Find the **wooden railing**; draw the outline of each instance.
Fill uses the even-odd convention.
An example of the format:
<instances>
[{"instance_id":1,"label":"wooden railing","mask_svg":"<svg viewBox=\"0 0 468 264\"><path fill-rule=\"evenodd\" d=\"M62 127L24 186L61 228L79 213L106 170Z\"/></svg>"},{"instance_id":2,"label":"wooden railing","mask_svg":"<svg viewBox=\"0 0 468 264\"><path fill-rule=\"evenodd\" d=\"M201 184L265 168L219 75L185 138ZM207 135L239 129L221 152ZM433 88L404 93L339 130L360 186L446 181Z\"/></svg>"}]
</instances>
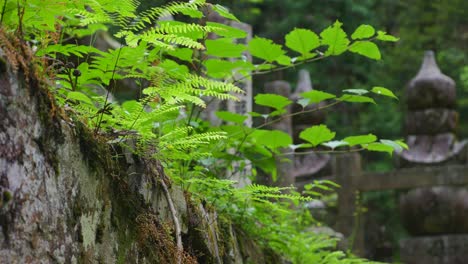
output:
<instances>
[{"instance_id":1,"label":"wooden railing","mask_svg":"<svg viewBox=\"0 0 468 264\"><path fill-rule=\"evenodd\" d=\"M352 237L353 242L353 246L352 250L358 255L363 255L364 251L364 243L365 227L361 223L355 223L356 219L356 205L360 203L359 198L359 193L370 191L401 189L446 185L454 186L459 185L468 185L468 165L448 165L438 167L434 166L400 169L383 173L368 173L362 171L361 162L361 156L357 153L348 153L335 156L333 160L334 175L330 178L341 186L338 190L338 217L335 229L347 237Z\"/></svg>"}]
</instances>

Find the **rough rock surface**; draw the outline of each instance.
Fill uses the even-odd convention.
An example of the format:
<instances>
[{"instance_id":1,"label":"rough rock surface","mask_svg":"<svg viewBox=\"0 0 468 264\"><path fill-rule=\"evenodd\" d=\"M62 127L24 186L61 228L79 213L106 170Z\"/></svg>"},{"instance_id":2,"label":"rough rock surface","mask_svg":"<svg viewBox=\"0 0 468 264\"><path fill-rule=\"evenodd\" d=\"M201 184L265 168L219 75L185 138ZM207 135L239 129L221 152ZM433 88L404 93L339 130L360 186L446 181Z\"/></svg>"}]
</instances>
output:
<instances>
[{"instance_id":1,"label":"rough rock surface","mask_svg":"<svg viewBox=\"0 0 468 264\"><path fill-rule=\"evenodd\" d=\"M63 117L55 107L49 94L35 80L25 81L21 73L14 73L1 52L0 79L0 263L176 263L175 244L172 233L173 223L166 196L157 182L156 176L148 170L146 162L131 154L95 140L91 132L78 122ZM269 258L254 242L241 239L232 225L218 220L215 212L206 209L201 205L188 202L183 191L172 184L170 192L180 219L185 251L196 258L199 263L272 263Z\"/></svg>"}]
</instances>

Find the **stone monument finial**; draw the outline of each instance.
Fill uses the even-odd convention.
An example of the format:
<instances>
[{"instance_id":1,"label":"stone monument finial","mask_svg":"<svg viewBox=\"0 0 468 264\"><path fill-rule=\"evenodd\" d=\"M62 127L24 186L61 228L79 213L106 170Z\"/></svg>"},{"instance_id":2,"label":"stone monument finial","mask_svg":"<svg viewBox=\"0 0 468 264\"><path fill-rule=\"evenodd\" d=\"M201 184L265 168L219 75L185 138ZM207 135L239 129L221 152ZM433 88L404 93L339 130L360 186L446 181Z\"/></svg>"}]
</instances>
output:
<instances>
[{"instance_id":1,"label":"stone monument finial","mask_svg":"<svg viewBox=\"0 0 468 264\"><path fill-rule=\"evenodd\" d=\"M424 164L434 164L444 162L458 155L464 145L457 142L455 134L458 121L458 114L455 109L456 101L456 92L454 80L442 73L437 64L435 58L433 51L426 51L424 55L423 61L418 73L409 83L406 91L408 111L406 115L406 140L410 149L401 153L402 161L406 160L406 162Z\"/></svg>"},{"instance_id":2,"label":"stone monument finial","mask_svg":"<svg viewBox=\"0 0 468 264\"><path fill-rule=\"evenodd\" d=\"M426 51L423 60L422 64L418 73L410 82L406 91L408 107L408 109L412 110L434 108L449 108L453 109L455 107L456 95L455 82L449 77L441 72L436 62L433 51Z\"/></svg>"}]
</instances>

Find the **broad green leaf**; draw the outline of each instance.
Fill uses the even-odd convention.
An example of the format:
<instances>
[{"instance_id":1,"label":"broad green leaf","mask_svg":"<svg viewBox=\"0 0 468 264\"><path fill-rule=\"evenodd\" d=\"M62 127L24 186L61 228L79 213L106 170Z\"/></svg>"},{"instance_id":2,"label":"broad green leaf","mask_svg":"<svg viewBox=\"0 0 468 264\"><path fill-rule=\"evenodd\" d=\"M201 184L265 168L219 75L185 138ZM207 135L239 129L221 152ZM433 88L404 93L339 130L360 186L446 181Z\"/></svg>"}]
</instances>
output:
<instances>
[{"instance_id":1,"label":"broad green leaf","mask_svg":"<svg viewBox=\"0 0 468 264\"><path fill-rule=\"evenodd\" d=\"M223 24L214 22L209 22L209 20L206 24L213 27L220 28L218 31L218 29L214 30L214 34L215 33L219 36L230 38L244 38L248 35L247 34L246 32L240 29L236 28Z\"/></svg>"},{"instance_id":2,"label":"broad green leaf","mask_svg":"<svg viewBox=\"0 0 468 264\"><path fill-rule=\"evenodd\" d=\"M249 50L252 55L259 58L267 61L268 62L272 62L276 60L281 56L285 54L284 50L282 50L281 46L272 42L271 40L263 38L257 37L253 38L248 44Z\"/></svg>"},{"instance_id":3,"label":"broad green leaf","mask_svg":"<svg viewBox=\"0 0 468 264\"><path fill-rule=\"evenodd\" d=\"M350 146L353 146L363 144L368 144L376 141L377 139L377 137L376 136L372 134L367 134L369 135L352 136L344 138L343 141L347 142Z\"/></svg>"},{"instance_id":4,"label":"broad green leaf","mask_svg":"<svg viewBox=\"0 0 468 264\"><path fill-rule=\"evenodd\" d=\"M249 112L247 113L253 117L261 117L262 115L262 114L255 112Z\"/></svg>"},{"instance_id":5,"label":"broad green leaf","mask_svg":"<svg viewBox=\"0 0 468 264\"><path fill-rule=\"evenodd\" d=\"M236 44L232 43L232 39L228 39L224 38L223 39L207 40L205 42L206 50L206 54L219 57L223 57L236 58L241 56L243 51L245 50L245 46L244 45Z\"/></svg>"},{"instance_id":6,"label":"broad green leaf","mask_svg":"<svg viewBox=\"0 0 468 264\"><path fill-rule=\"evenodd\" d=\"M182 77L189 73L189 68L188 70L187 66L179 64L172 60L167 59L158 65L158 66L164 69L166 73L170 74L173 76Z\"/></svg>"},{"instance_id":7,"label":"broad green leaf","mask_svg":"<svg viewBox=\"0 0 468 264\"><path fill-rule=\"evenodd\" d=\"M250 62L238 60L234 61L223 60L219 59L208 59L203 63L205 67L207 75L213 78L223 78L232 76L233 74L237 72L241 74L247 75L249 71L253 70L253 66Z\"/></svg>"},{"instance_id":8,"label":"broad green leaf","mask_svg":"<svg viewBox=\"0 0 468 264\"><path fill-rule=\"evenodd\" d=\"M344 90L343 91L343 92L347 92L348 93L360 95L366 94L370 91L363 89L346 89Z\"/></svg>"},{"instance_id":9,"label":"broad green leaf","mask_svg":"<svg viewBox=\"0 0 468 264\"><path fill-rule=\"evenodd\" d=\"M292 139L290 135L282 131L278 130L256 130L255 132L250 135L255 139L256 144L264 145L265 146L273 150L274 150L281 147L287 147L292 144Z\"/></svg>"},{"instance_id":10,"label":"broad green leaf","mask_svg":"<svg viewBox=\"0 0 468 264\"><path fill-rule=\"evenodd\" d=\"M167 55L168 54L182 60L190 62L192 61L193 49L185 48L178 48L176 49L171 51L167 51Z\"/></svg>"},{"instance_id":11,"label":"broad green leaf","mask_svg":"<svg viewBox=\"0 0 468 264\"><path fill-rule=\"evenodd\" d=\"M382 143L375 142L370 144L364 147L370 151L385 152L389 153L391 156L394 150L391 146L386 145Z\"/></svg>"},{"instance_id":12,"label":"broad green leaf","mask_svg":"<svg viewBox=\"0 0 468 264\"><path fill-rule=\"evenodd\" d=\"M301 108L305 108L308 104L309 105L311 100L307 98L303 98L298 100L297 99L297 104L301 105L303 107Z\"/></svg>"},{"instance_id":13,"label":"broad green leaf","mask_svg":"<svg viewBox=\"0 0 468 264\"><path fill-rule=\"evenodd\" d=\"M277 110L276 110L268 114L269 117L279 116L280 115L285 114L287 113L286 109L279 109Z\"/></svg>"},{"instance_id":14,"label":"broad green leaf","mask_svg":"<svg viewBox=\"0 0 468 264\"><path fill-rule=\"evenodd\" d=\"M280 110L292 103L292 101L285 97L280 95L272 94L259 94L253 99L255 99L255 103L259 105L266 106L274 108L278 110Z\"/></svg>"},{"instance_id":15,"label":"broad green leaf","mask_svg":"<svg viewBox=\"0 0 468 264\"><path fill-rule=\"evenodd\" d=\"M325 146L326 146L332 149L334 149L338 147L343 146L349 145L348 142L340 140L338 141L331 141L324 143L321 144Z\"/></svg>"},{"instance_id":16,"label":"broad green leaf","mask_svg":"<svg viewBox=\"0 0 468 264\"><path fill-rule=\"evenodd\" d=\"M218 13L220 15L225 18L237 21L238 23L239 21L234 15L230 13L228 9L221 5L217 4L216 5L212 5L212 9Z\"/></svg>"},{"instance_id":17,"label":"broad green leaf","mask_svg":"<svg viewBox=\"0 0 468 264\"><path fill-rule=\"evenodd\" d=\"M403 151L403 147L399 144L396 142L391 140L381 139L380 142L385 145L390 146L394 151L398 152L398 153Z\"/></svg>"},{"instance_id":18,"label":"broad green leaf","mask_svg":"<svg viewBox=\"0 0 468 264\"><path fill-rule=\"evenodd\" d=\"M67 99L76 100L92 105L93 103L91 99L86 95L80 92L74 91L72 91L67 94Z\"/></svg>"},{"instance_id":19,"label":"broad green leaf","mask_svg":"<svg viewBox=\"0 0 468 264\"><path fill-rule=\"evenodd\" d=\"M383 87L379 87L377 86L372 88L371 92L381 95L391 97L398 100L398 99L391 90L387 89Z\"/></svg>"},{"instance_id":20,"label":"broad green leaf","mask_svg":"<svg viewBox=\"0 0 468 264\"><path fill-rule=\"evenodd\" d=\"M247 118L247 116L241 115L239 114L226 111L218 111L214 114L216 114L216 116L225 121L232 122L236 123L241 125Z\"/></svg>"},{"instance_id":21,"label":"broad green leaf","mask_svg":"<svg viewBox=\"0 0 468 264\"><path fill-rule=\"evenodd\" d=\"M276 60L280 65L288 66L292 64L291 59L291 58L285 55L283 55L279 56Z\"/></svg>"},{"instance_id":22,"label":"broad green leaf","mask_svg":"<svg viewBox=\"0 0 468 264\"><path fill-rule=\"evenodd\" d=\"M372 26L368 25L360 25L354 32L351 36L352 39L363 39L372 37L375 33L375 29Z\"/></svg>"},{"instance_id":23,"label":"broad green leaf","mask_svg":"<svg viewBox=\"0 0 468 264\"><path fill-rule=\"evenodd\" d=\"M203 13L201 11L192 9L190 8L184 8L179 11L183 14L188 16L192 18L201 18L203 17Z\"/></svg>"},{"instance_id":24,"label":"broad green leaf","mask_svg":"<svg viewBox=\"0 0 468 264\"><path fill-rule=\"evenodd\" d=\"M235 63L231 61L224 60L218 59L209 59L205 61L204 60L203 65L204 65L206 70L206 74L210 77L215 78L224 78L232 75L233 72L236 67Z\"/></svg>"},{"instance_id":25,"label":"broad green leaf","mask_svg":"<svg viewBox=\"0 0 468 264\"><path fill-rule=\"evenodd\" d=\"M400 39L391 35L389 35L385 32L381 31L378 31L377 34L376 40L377 39L381 41L395 42L399 40Z\"/></svg>"},{"instance_id":26,"label":"broad green leaf","mask_svg":"<svg viewBox=\"0 0 468 264\"><path fill-rule=\"evenodd\" d=\"M375 101L371 98L366 96L356 95L344 95L337 99L338 100L347 102L362 103L371 103L375 104Z\"/></svg>"},{"instance_id":27,"label":"broad green leaf","mask_svg":"<svg viewBox=\"0 0 468 264\"><path fill-rule=\"evenodd\" d=\"M381 55L378 47L375 43L368 41L358 41L354 43L349 47L350 51L367 57L372 59L379 60L381 59Z\"/></svg>"},{"instance_id":28,"label":"broad green leaf","mask_svg":"<svg viewBox=\"0 0 468 264\"><path fill-rule=\"evenodd\" d=\"M299 136L300 138L305 140L309 142L314 146L316 146L322 143L332 140L335 136L335 132L330 131L327 127L326 125L317 125L319 126L314 126L306 129L301 132Z\"/></svg>"},{"instance_id":29,"label":"broad green leaf","mask_svg":"<svg viewBox=\"0 0 468 264\"><path fill-rule=\"evenodd\" d=\"M341 29L342 23L337 21L331 26L330 26L320 33L321 39L321 45L328 45L328 48L324 55L338 55L342 53L347 49L350 42L347 37L347 34Z\"/></svg>"},{"instance_id":30,"label":"broad green leaf","mask_svg":"<svg viewBox=\"0 0 468 264\"><path fill-rule=\"evenodd\" d=\"M285 36L285 45L289 48L300 53L304 57L309 56L311 51L316 48L320 45L320 41L317 35L313 32L311 30L299 28L295 28L294 30L289 33Z\"/></svg>"},{"instance_id":31,"label":"broad green leaf","mask_svg":"<svg viewBox=\"0 0 468 264\"><path fill-rule=\"evenodd\" d=\"M302 148L311 147L311 144L290 144L289 147L291 149L294 151L299 148Z\"/></svg>"},{"instance_id":32,"label":"broad green leaf","mask_svg":"<svg viewBox=\"0 0 468 264\"><path fill-rule=\"evenodd\" d=\"M393 141L402 147L406 150L410 149L409 148L407 144L401 140L395 140Z\"/></svg>"},{"instance_id":33,"label":"broad green leaf","mask_svg":"<svg viewBox=\"0 0 468 264\"><path fill-rule=\"evenodd\" d=\"M310 103L318 103L328 99L332 99L337 97L336 96L332 94L316 90L311 90L313 91L308 91L300 94L302 97L310 100Z\"/></svg>"}]
</instances>

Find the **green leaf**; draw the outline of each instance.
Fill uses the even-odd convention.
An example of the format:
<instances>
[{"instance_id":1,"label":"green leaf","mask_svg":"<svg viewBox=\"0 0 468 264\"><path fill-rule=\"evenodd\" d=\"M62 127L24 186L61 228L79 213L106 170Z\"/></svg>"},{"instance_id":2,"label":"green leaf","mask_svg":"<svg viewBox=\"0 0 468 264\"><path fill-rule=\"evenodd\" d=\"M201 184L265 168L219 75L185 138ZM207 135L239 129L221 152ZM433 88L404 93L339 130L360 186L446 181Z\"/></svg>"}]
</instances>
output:
<instances>
[{"instance_id":1,"label":"green leaf","mask_svg":"<svg viewBox=\"0 0 468 264\"><path fill-rule=\"evenodd\" d=\"M367 134L369 135L352 136L344 138L343 141L347 142L350 146L352 146L364 144L368 144L376 141L377 139L377 137L376 136L372 134Z\"/></svg>"},{"instance_id":2,"label":"green leaf","mask_svg":"<svg viewBox=\"0 0 468 264\"><path fill-rule=\"evenodd\" d=\"M391 97L398 100L398 99L391 90L387 89L388 88L380 87L377 86L372 88L371 92L381 95Z\"/></svg>"},{"instance_id":3,"label":"green leaf","mask_svg":"<svg viewBox=\"0 0 468 264\"><path fill-rule=\"evenodd\" d=\"M207 49L205 54L219 57L223 57L236 58L241 56L243 51L245 50L245 46L244 45L236 44L232 43L232 39L228 39L224 38L223 39L207 40L205 41L206 49Z\"/></svg>"},{"instance_id":4,"label":"green leaf","mask_svg":"<svg viewBox=\"0 0 468 264\"><path fill-rule=\"evenodd\" d=\"M91 99L86 95L80 92L74 91L72 91L67 94L67 99L75 100L86 103L92 105L93 103Z\"/></svg>"},{"instance_id":5,"label":"green leaf","mask_svg":"<svg viewBox=\"0 0 468 264\"><path fill-rule=\"evenodd\" d=\"M263 38L255 37L255 38L251 40L248 44L249 50L253 57L254 56L260 58L267 61L268 62L272 62L279 58L281 56L285 54L280 45L273 43L271 40Z\"/></svg>"},{"instance_id":6,"label":"green leaf","mask_svg":"<svg viewBox=\"0 0 468 264\"><path fill-rule=\"evenodd\" d=\"M394 141L390 140L382 139L380 141L381 143L390 147L395 151L397 152L401 152L403 151L403 147L399 144Z\"/></svg>"},{"instance_id":7,"label":"green leaf","mask_svg":"<svg viewBox=\"0 0 468 264\"><path fill-rule=\"evenodd\" d=\"M318 103L328 99L332 99L337 97L336 96L332 94L316 90L311 90L313 91L308 91L300 94L302 97L310 100L310 103Z\"/></svg>"},{"instance_id":8,"label":"green leaf","mask_svg":"<svg viewBox=\"0 0 468 264\"><path fill-rule=\"evenodd\" d=\"M337 99L338 100L347 102L360 103L371 103L375 104L375 101L371 98L366 96L356 95L344 95Z\"/></svg>"},{"instance_id":9,"label":"green leaf","mask_svg":"<svg viewBox=\"0 0 468 264\"><path fill-rule=\"evenodd\" d=\"M255 70L260 71L269 71L275 68L276 66L276 65L268 63L261 63L263 64L258 64L254 66L255 68Z\"/></svg>"},{"instance_id":10,"label":"green leaf","mask_svg":"<svg viewBox=\"0 0 468 264\"><path fill-rule=\"evenodd\" d=\"M338 55L346 51L347 47L350 42L347 37L347 34L341 29L342 23L337 21L331 26L330 26L320 33L321 39L322 37L321 44L324 45L328 45L328 48L324 55Z\"/></svg>"},{"instance_id":11,"label":"green leaf","mask_svg":"<svg viewBox=\"0 0 468 264\"><path fill-rule=\"evenodd\" d=\"M262 117L262 114L255 112L249 112L247 113L253 117Z\"/></svg>"},{"instance_id":12,"label":"green leaf","mask_svg":"<svg viewBox=\"0 0 468 264\"><path fill-rule=\"evenodd\" d=\"M317 35L313 31L306 29L296 28L285 36L285 45L289 48L300 53L303 57L307 57L311 55L310 51L316 48L320 45L320 41Z\"/></svg>"},{"instance_id":13,"label":"green leaf","mask_svg":"<svg viewBox=\"0 0 468 264\"><path fill-rule=\"evenodd\" d=\"M354 43L349 47L350 51L367 57L372 59L379 60L381 59L381 55L378 47L375 43L368 41L358 41Z\"/></svg>"},{"instance_id":14,"label":"green leaf","mask_svg":"<svg viewBox=\"0 0 468 264\"><path fill-rule=\"evenodd\" d=\"M311 100L307 98L301 98L303 99L298 99L297 101L297 105L298 104L302 106L302 108L304 108L308 105L309 105Z\"/></svg>"},{"instance_id":15,"label":"green leaf","mask_svg":"<svg viewBox=\"0 0 468 264\"><path fill-rule=\"evenodd\" d=\"M370 91L363 89L346 89L344 90L343 91L343 92L347 92L348 93L360 95L366 94Z\"/></svg>"},{"instance_id":16,"label":"green leaf","mask_svg":"<svg viewBox=\"0 0 468 264\"><path fill-rule=\"evenodd\" d=\"M410 149L409 148L407 144L401 140L394 140L394 142L401 146L406 150Z\"/></svg>"},{"instance_id":17,"label":"green leaf","mask_svg":"<svg viewBox=\"0 0 468 264\"><path fill-rule=\"evenodd\" d=\"M218 111L214 114L216 114L216 116L225 121L232 122L236 123L241 125L247 118L247 116L241 115L239 114L226 111Z\"/></svg>"},{"instance_id":18,"label":"green leaf","mask_svg":"<svg viewBox=\"0 0 468 264\"><path fill-rule=\"evenodd\" d=\"M180 9L180 12L183 14L188 16L192 18L201 18L203 17L203 13L201 11L188 8L184 8L186 9Z\"/></svg>"},{"instance_id":19,"label":"green leaf","mask_svg":"<svg viewBox=\"0 0 468 264\"><path fill-rule=\"evenodd\" d=\"M400 39L391 35L389 35L385 32L381 31L378 31L376 39L381 41L394 42L395 42L399 40Z\"/></svg>"},{"instance_id":20,"label":"green leaf","mask_svg":"<svg viewBox=\"0 0 468 264\"><path fill-rule=\"evenodd\" d=\"M158 66L164 69L166 73L170 74L173 76L182 77L189 73L189 70L187 66L179 64L172 60L167 59L158 65Z\"/></svg>"},{"instance_id":21,"label":"green leaf","mask_svg":"<svg viewBox=\"0 0 468 264\"><path fill-rule=\"evenodd\" d=\"M234 15L230 13L228 9L223 6L216 4L217 5L212 5L213 10L217 12L220 15L225 18L237 21L238 22L240 22Z\"/></svg>"},{"instance_id":22,"label":"green leaf","mask_svg":"<svg viewBox=\"0 0 468 264\"><path fill-rule=\"evenodd\" d=\"M170 51L172 50L167 51L167 55L168 54L182 60L190 62L192 61L193 50L188 48L177 48L177 49Z\"/></svg>"},{"instance_id":23,"label":"green leaf","mask_svg":"<svg viewBox=\"0 0 468 264\"><path fill-rule=\"evenodd\" d=\"M279 56L276 60L280 65L288 66L292 64L291 59L291 58L285 55L283 55Z\"/></svg>"},{"instance_id":24,"label":"green leaf","mask_svg":"<svg viewBox=\"0 0 468 264\"><path fill-rule=\"evenodd\" d=\"M375 29L372 26L368 25L360 25L354 32L351 36L352 39L363 39L372 37L375 33Z\"/></svg>"},{"instance_id":25,"label":"green leaf","mask_svg":"<svg viewBox=\"0 0 468 264\"><path fill-rule=\"evenodd\" d=\"M394 150L391 146L386 145L382 143L375 142L370 144L364 147L370 151L383 152L388 152L391 156Z\"/></svg>"},{"instance_id":26,"label":"green leaf","mask_svg":"<svg viewBox=\"0 0 468 264\"><path fill-rule=\"evenodd\" d=\"M272 94L259 94L253 99L255 99L255 103L259 105L266 106L274 108L278 110L280 110L292 103L292 101L285 97L280 95Z\"/></svg>"},{"instance_id":27,"label":"green leaf","mask_svg":"<svg viewBox=\"0 0 468 264\"><path fill-rule=\"evenodd\" d=\"M314 126L306 129L301 132L299 136L300 138L305 140L309 142L314 146L316 146L322 143L332 140L335 136L336 133L329 130L326 125L317 125L319 126Z\"/></svg>"},{"instance_id":28,"label":"green leaf","mask_svg":"<svg viewBox=\"0 0 468 264\"><path fill-rule=\"evenodd\" d=\"M249 62L240 60L232 61L217 59L209 59L203 62L203 64L205 67L207 75L213 78L223 78L232 76L235 73L239 73L244 75L248 75L248 73L254 69L253 65Z\"/></svg>"},{"instance_id":29,"label":"green leaf","mask_svg":"<svg viewBox=\"0 0 468 264\"><path fill-rule=\"evenodd\" d=\"M331 141L324 143L321 144L325 146L326 146L332 149L334 149L338 147L343 146L349 145L348 142L347 142L340 140L338 141Z\"/></svg>"},{"instance_id":30,"label":"green leaf","mask_svg":"<svg viewBox=\"0 0 468 264\"><path fill-rule=\"evenodd\" d=\"M229 26L224 24L213 22L208 21L207 23L206 21L207 26L211 26L213 27L220 28L213 31L213 32L219 36L230 38L244 38L248 35L247 34L246 32L240 29Z\"/></svg>"},{"instance_id":31,"label":"green leaf","mask_svg":"<svg viewBox=\"0 0 468 264\"><path fill-rule=\"evenodd\" d=\"M223 78L229 76L231 76L233 72L236 67L234 63L230 61L218 59L209 59L205 61L204 60L203 65L204 65L206 70L206 74L210 77L215 78Z\"/></svg>"},{"instance_id":32,"label":"green leaf","mask_svg":"<svg viewBox=\"0 0 468 264\"><path fill-rule=\"evenodd\" d=\"M278 130L256 130L255 132L250 135L255 139L256 144L264 145L265 146L273 150L274 150L281 147L287 147L292 144L292 139L290 135L282 131Z\"/></svg>"}]
</instances>

